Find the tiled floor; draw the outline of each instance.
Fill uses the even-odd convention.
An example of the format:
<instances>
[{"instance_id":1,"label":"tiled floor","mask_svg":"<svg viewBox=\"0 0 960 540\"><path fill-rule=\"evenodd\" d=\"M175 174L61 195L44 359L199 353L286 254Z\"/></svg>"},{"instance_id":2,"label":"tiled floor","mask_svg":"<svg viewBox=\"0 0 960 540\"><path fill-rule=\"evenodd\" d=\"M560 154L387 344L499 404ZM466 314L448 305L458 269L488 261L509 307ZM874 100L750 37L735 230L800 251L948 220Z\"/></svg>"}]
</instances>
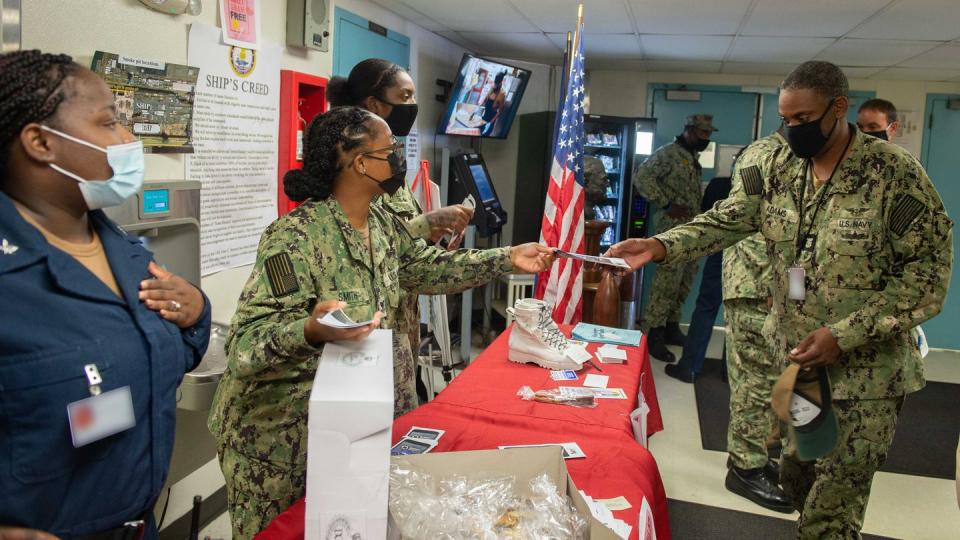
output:
<instances>
[{"instance_id":1,"label":"tiled floor","mask_svg":"<svg viewBox=\"0 0 960 540\"><path fill-rule=\"evenodd\" d=\"M669 498L783 518L791 517L769 511L727 491L724 487L726 453L702 450L693 385L685 384L666 376L663 371L664 363L653 360L654 375L665 430L652 437L650 448L660 468ZM911 540L939 540L960 538L960 515L953 481L880 472L875 477L863 532ZM927 377L932 381L960 383L960 352L931 351L927 359ZM714 353L707 356L719 357L719 350ZM673 348L679 358L680 348Z\"/></svg>"}]
</instances>

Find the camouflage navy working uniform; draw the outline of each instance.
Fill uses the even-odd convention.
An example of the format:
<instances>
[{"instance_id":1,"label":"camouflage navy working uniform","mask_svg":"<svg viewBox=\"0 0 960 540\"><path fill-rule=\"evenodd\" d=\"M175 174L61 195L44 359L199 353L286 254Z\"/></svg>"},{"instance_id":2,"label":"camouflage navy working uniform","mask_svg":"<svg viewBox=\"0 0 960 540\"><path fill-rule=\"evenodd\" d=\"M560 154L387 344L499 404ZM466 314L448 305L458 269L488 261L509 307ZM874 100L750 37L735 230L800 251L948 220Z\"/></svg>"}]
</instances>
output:
<instances>
[{"instance_id":1,"label":"camouflage navy working uniform","mask_svg":"<svg viewBox=\"0 0 960 540\"><path fill-rule=\"evenodd\" d=\"M766 444L770 435L778 433L778 420L770 405L771 389L782 371L781 358L770 351L770 336L764 335L763 326L769 312L768 302L772 277L763 235L757 232L726 249L723 255L723 290L724 310L727 328L726 337L729 386L731 390L727 449L734 465L742 469L756 469L766 465L768 458ZM789 148L780 134L776 132L751 144L737 160L737 170L757 165L761 175L766 175L767 171L762 170L772 158L772 152L789 152ZM742 181L734 170L733 185Z\"/></svg>"},{"instance_id":2,"label":"camouflage navy working uniform","mask_svg":"<svg viewBox=\"0 0 960 540\"><path fill-rule=\"evenodd\" d=\"M690 209L690 215L683 218L673 218L661 209L656 227L656 233L662 233L689 221L700 207L702 194L701 189L701 168L694 153L684 147L678 139L659 148L636 170L633 181L638 193L649 201L651 206L666 210L670 204L681 205ZM684 261L667 264L659 264L652 281L649 303L643 315L643 327L648 329L662 327L668 322L679 322L682 305L690 291L697 272L697 261Z\"/></svg>"},{"instance_id":3,"label":"camouflage navy working uniform","mask_svg":"<svg viewBox=\"0 0 960 540\"><path fill-rule=\"evenodd\" d=\"M371 204L369 219L370 249L361 234L352 227L338 202L333 199L311 200L271 224L262 235L255 265L242 293L226 344L229 364L217 391L208 424L218 441L221 466L225 477L234 539L249 539L305 493L308 400L322 347L314 347L304 339L304 326L316 303L334 298L349 304L344 310L354 320L369 320L378 310L384 313L381 328L394 328L402 315L401 288L428 294L455 293L481 284L513 269L508 248L446 252L411 238L396 217ZM415 370L407 334L393 333L395 415L402 414L416 407Z\"/></svg>"},{"instance_id":4,"label":"camouflage navy working uniform","mask_svg":"<svg viewBox=\"0 0 960 540\"><path fill-rule=\"evenodd\" d=\"M801 462L788 440L780 475L783 487L801 513L798 524L799 538L859 538L873 475L886 459L904 396L925 386L922 364L909 330L941 311L952 272L952 224L930 179L916 159L899 146L860 133L852 126L851 150L830 182L814 190L808 175L808 162L788 154L774 154L766 177L749 167L740 169L730 197L688 224L657 236L666 248L666 261L691 260L730 245L758 230L764 235L771 266L772 316L768 318L763 333L776 337L773 352L785 362L790 350L811 332L826 325L834 335L843 353L829 369L835 410L840 426L837 448L814 462ZM796 239L810 227L811 232L797 263L805 269L805 301L788 299L788 269L794 265ZM817 199L824 194L824 206L813 218Z\"/></svg>"},{"instance_id":5,"label":"camouflage navy working uniform","mask_svg":"<svg viewBox=\"0 0 960 540\"><path fill-rule=\"evenodd\" d=\"M430 236L430 227L427 219L415 198L408 188L404 186L393 195L384 194L378 200L386 210L398 217L412 237L428 240ZM400 301L401 309L394 328L395 332L407 335L411 350L411 357L415 363L419 355L420 329L419 294L401 289L400 294Z\"/></svg>"}]
</instances>

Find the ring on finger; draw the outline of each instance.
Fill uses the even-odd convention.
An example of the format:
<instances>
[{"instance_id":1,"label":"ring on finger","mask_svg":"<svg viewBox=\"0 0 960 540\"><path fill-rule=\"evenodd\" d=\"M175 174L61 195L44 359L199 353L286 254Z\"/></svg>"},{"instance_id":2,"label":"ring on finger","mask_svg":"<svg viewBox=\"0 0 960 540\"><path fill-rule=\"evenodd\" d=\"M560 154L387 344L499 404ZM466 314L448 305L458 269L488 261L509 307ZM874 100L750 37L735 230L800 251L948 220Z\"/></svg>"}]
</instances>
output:
<instances>
[{"instance_id":1,"label":"ring on finger","mask_svg":"<svg viewBox=\"0 0 960 540\"><path fill-rule=\"evenodd\" d=\"M174 300L171 300L169 306L169 311L175 312L179 312L181 310L182 306L178 301Z\"/></svg>"}]
</instances>

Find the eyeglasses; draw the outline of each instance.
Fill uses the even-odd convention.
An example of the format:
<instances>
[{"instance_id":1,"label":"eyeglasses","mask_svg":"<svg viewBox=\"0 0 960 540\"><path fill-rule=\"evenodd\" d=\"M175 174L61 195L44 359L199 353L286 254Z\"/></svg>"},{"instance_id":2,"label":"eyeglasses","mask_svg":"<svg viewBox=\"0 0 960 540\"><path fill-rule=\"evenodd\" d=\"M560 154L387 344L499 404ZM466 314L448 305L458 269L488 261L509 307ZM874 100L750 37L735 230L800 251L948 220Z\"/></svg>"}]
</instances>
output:
<instances>
[{"instance_id":1,"label":"eyeglasses","mask_svg":"<svg viewBox=\"0 0 960 540\"><path fill-rule=\"evenodd\" d=\"M387 159L370 155L373 154L389 151L390 153L403 154L404 145L394 137L391 137L392 143L390 146L369 150L359 154L369 156L375 159Z\"/></svg>"}]
</instances>

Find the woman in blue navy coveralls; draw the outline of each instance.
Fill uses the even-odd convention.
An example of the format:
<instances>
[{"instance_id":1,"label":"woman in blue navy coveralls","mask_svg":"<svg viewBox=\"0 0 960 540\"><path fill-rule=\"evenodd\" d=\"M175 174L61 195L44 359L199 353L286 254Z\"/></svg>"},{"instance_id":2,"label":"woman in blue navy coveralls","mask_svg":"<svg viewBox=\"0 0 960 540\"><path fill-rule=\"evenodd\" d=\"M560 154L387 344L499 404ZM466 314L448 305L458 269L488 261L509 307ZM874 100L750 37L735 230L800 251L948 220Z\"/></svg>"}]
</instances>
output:
<instances>
[{"instance_id":1,"label":"woman in blue navy coveralls","mask_svg":"<svg viewBox=\"0 0 960 540\"><path fill-rule=\"evenodd\" d=\"M197 366L207 346L210 324L210 303L196 287L157 266L136 237L128 236L98 209L120 203L141 188L143 176L143 147L117 122L111 91L96 75L63 56L24 51L0 56L0 539L59 538L122 540L157 536L151 510L167 475L173 444L177 387L185 373ZM98 395L100 409L83 401L68 414L68 405ZM126 522L144 519L144 527L124 526Z\"/></svg>"}]
</instances>

